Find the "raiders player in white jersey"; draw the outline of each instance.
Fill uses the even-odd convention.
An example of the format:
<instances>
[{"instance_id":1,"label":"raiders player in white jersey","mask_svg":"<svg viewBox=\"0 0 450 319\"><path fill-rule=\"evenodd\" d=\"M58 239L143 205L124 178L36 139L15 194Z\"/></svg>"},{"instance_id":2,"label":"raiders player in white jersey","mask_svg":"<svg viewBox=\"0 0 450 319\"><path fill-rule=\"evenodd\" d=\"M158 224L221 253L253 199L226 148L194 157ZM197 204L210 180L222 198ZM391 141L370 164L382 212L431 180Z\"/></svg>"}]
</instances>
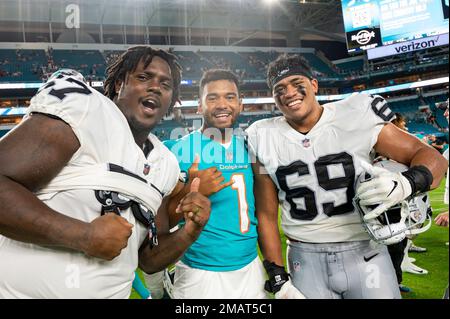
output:
<instances>
[{"instance_id":1,"label":"raiders player in white jersey","mask_svg":"<svg viewBox=\"0 0 450 319\"><path fill-rule=\"evenodd\" d=\"M446 165L439 153L388 122L394 117L383 98L362 94L352 96L342 101L320 105L316 99L318 84L307 62L298 55L283 55L269 65L268 81L277 105L284 116L258 121L247 129L249 146L257 159L254 165L256 210L258 221L259 242L269 279L265 288L274 293L277 298L400 298L393 267L385 246L370 245L370 241L352 204L355 193L354 185L358 176L370 162L369 154L373 147L379 153L411 167L405 174L390 174L376 177L368 183L370 187L356 192L363 203L369 206L375 202L388 207L412 194L437 186L445 171ZM281 226L288 239L288 249L287 253L289 276L283 266L280 238L278 227L278 204L281 204Z\"/></svg>"},{"instance_id":2,"label":"raiders player in white jersey","mask_svg":"<svg viewBox=\"0 0 450 319\"><path fill-rule=\"evenodd\" d=\"M180 207L187 218L187 226L169 235L168 216L165 202L183 186L178 180L179 171L176 158L149 132L177 100L181 72L175 57L168 52L141 46L128 49L109 69L104 91L110 99L89 87L79 73L69 70L56 73L32 100L26 119L0 140L0 230L0 298L129 298L135 270L138 266L150 273L159 271L177 260L200 233L209 216L209 200L198 192L199 180L196 181Z\"/></svg>"}]
</instances>

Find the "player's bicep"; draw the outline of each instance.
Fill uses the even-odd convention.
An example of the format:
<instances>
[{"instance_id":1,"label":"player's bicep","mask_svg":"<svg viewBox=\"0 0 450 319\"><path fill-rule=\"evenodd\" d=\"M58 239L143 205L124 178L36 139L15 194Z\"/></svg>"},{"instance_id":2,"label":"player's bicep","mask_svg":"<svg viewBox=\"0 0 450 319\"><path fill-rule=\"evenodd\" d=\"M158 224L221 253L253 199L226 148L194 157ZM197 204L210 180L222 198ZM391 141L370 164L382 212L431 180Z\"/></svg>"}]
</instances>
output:
<instances>
[{"instance_id":1,"label":"player's bicep","mask_svg":"<svg viewBox=\"0 0 450 319\"><path fill-rule=\"evenodd\" d=\"M278 210L278 199L277 190L275 185L269 175L266 171L264 167L260 162L256 161L257 162L252 164L252 167L254 175L254 191L256 211L258 218L261 216L272 218L277 218Z\"/></svg>"},{"instance_id":2,"label":"player's bicep","mask_svg":"<svg viewBox=\"0 0 450 319\"><path fill-rule=\"evenodd\" d=\"M381 154L381 155L409 166L411 161L417 152L425 148L432 148L425 144L420 141L420 140L390 123L388 123L383 128L378 136L378 140L374 147L377 153Z\"/></svg>"},{"instance_id":3,"label":"player's bicep","mask_svg":"<svg viewBox=\"0 0 450 319\"><path fill-rule=\"evenodd\" d=\"M63 121L40 114L32 114L17 127L3 138L0 141L0 174L5 176L21 184L32 191L37 189L48 183L51 179L55 177L59 172L67 163L80 146L79 142L73 131L69 125Z\"/></svg>"}]
</instances>

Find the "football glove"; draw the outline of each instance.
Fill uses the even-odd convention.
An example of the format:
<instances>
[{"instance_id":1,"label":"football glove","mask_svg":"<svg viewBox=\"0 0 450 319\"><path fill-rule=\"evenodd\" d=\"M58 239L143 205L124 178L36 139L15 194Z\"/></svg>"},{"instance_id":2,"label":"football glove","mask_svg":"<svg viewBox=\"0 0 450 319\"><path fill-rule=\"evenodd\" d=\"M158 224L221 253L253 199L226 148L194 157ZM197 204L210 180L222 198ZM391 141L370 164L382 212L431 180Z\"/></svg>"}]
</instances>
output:
<instances>
[{"instance_id":1,"label":"football glove","mask_svg":"<svg viewBox=\"0 0 450 319\"><path fill-rule=\"evenodd\" d=\"M356 190L356 196L359 200L359 204L362 206L366 206L379 205L374 209L363 217L366 221L377 217L382 213L394 205L400 202L412 194L412 188L409 179L404 176L403 173L394 173L380 167L375 167L364 162L362 164L365 171L371 175L371 178L359 184L359 186Z\"/></svg>"},{"instance_id":2,"label":"football glove","mask_svg":"<svg viewBox=\"0 0 450 319\"><path fill-rule=\"evenodd\" d=\"M262 262L269 278L265 284L265 290L271 293L274 293L276 299L306 299L304 295L296 288L292 284L291 280L289 278L289 274L285 270L283 266L276 265L274 262L269 262L266 260Z\"/></svg>"}]
</instances>

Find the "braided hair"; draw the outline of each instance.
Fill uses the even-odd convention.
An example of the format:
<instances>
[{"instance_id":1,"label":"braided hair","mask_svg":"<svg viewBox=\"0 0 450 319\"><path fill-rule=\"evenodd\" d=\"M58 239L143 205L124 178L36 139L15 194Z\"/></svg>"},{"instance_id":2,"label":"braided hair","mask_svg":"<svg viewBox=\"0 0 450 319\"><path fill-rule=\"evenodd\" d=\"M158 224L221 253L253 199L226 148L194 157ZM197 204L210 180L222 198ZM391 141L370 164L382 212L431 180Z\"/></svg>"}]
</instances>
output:
<instances>
[{"instance_id":1,"label":"braided hair","mask_svg":"<svg viewBox=\"0 0 450 319\"><path fill-rule=\"evenodd\" d=\"M172 52L159 49L154 49L149 46L135 46L130 48L120 56L120 57L107 67L106 72L106 79L104 83L104 94L113 101L117 94L115 88L117 81L125 81L126 75L131 72L135 71L140 61L143 61L145 69L149 65L154 57L159 57L166 61L170 68L173 81L173 89L172 100L170 105L172 108L179 99L180 87L182 68L178 61L177 57Z\"/></svg>"}]
</instances>

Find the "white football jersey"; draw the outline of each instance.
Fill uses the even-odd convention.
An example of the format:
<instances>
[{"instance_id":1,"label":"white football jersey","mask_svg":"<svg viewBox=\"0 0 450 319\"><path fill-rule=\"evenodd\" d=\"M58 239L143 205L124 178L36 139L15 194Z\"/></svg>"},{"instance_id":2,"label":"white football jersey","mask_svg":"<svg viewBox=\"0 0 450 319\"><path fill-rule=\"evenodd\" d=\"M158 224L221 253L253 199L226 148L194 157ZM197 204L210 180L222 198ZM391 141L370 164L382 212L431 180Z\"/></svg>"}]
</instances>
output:
<instances>
[{"instance_id":1,"label":"white football jersey","mask_svg":"<svg viewBox=\"0 0 450 319\"><path fill-rule=\"evenodd\" d=\"M281 224L286 236L295 240L314 243L357 241L368 239L360 221L360 217L354 209L352 202L355 192L354 187L357 177L363 171L360 161L370 162L369 153L376 143L379 134L384 125L395 117L382 97L358 94L341 101L325 104L321 118L311 130L305 135L292 128L284 117L279 117L257 121L247 129L249 146L258 159L264 166L277 188L282 214Z\"/></svg>"},{"instance_id":2,"label":"white football jersey","mask_svg":"<svg viewBox=\"0 0 450 319\"><path fill-rule=\"evenodd\" d=\"M155 147L147 160L142 151L136 144L128 124L124 115L112 101L74 77L60 76L47 82L32 100L28 112L43 113L58 117L70 125L80 143L80 147L60 173L53 179L62 182L69 171L73 173L78 168L83 169L106 163L112 163L151 183L156 194L152 194L153 201L151 207L155 212L160 205L163 196L171 192L177 182L179 174L178 164L174 156L153 136L149 137ZM138 265L138 251L147 234L147 228L136 220L130 209L121 212L121 216L134 225L127 247L111 262L88 256L82 253L55 247L45 247L16 241L0 235L0 298L129 298L135 269ZM51 208L70 217L89 222L100 216L101 204L96 198L93 189L71 189L55 192L39 193L39 198ZM101 182L92 177L91 183L101 186Z\"/></svg>"},{"instance_id":3,"label":"white football jersey","mask_svg":"<svg viewBox=\"0 0 450 319\"><path fill-rule=\"evenodd\" d=\"M149 139L153 146L152 150L148 155L148 161L150 166L150 170L146 180L150 183L158 189L164 197L170 194L181 179L181 173L177 158L154 134L150 134Z\"/></svg>"}]
</instances>

